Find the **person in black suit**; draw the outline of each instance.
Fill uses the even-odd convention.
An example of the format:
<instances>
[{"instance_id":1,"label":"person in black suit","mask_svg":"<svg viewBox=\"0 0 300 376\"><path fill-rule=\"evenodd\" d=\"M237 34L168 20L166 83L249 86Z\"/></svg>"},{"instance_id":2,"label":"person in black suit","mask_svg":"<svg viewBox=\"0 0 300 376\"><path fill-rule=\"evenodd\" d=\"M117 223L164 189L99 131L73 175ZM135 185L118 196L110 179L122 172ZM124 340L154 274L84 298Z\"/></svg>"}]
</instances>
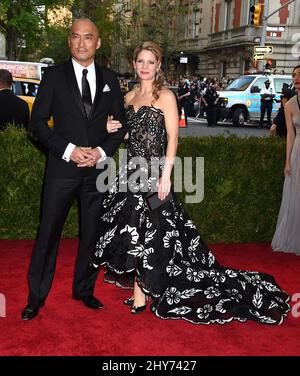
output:
<instances>
[{"instance_id":1,"label":"person in black suit","mask_svg":"<svg viewBox=\"0 0 300 376\"><path fill-rule=\"evenodd\" d=\"M274 119L273 118L273 123L271 127L269 132L271 137L276 136L276 135L282 138L286 138L287 136L287 130L285 117L285 113L284 109L286 104L293 96L297 94L296 91L293 90L288 87L283 87L282 91L281 100L281 106L278 111Z\"/></svg>"},{"instance_id":2,"label":"person in black suit","mask_svg":"<svg viewBox=\"0 0 300 376\"><path fill-rule=\"evenodd\" d=\"M22 320L29 320L35 317L44 303L50 289L54 275L58 247L62 230L71 205L75 198L79 196L80 208L80 242L75 267L73 286L73 299L80 300L89 308L99 309L104 306L93 294L98 272L89 266L90 255L94 247L96 237L98 218L100 213L103 196L97 189L96 180L99 173L96 168L96 163L114 154L127 132L123 99L116 74L107 68L103 68L94 62L94 56L101 43L97 28L93 22L87 19L80 19L73 22L68 41L72 58L61 65L50 67L45 70L33 108L29 127L32 134L49 150L49 154L45 177L41 218L39 232L32 256L28 273L29 285L28 303L22 313ZM106 129L109 116L122 124L122 128L110 135ZM52 115L54 120L53 130L48 127L47 121Z\"/></svg>"},{"instance_id":3,"label":"person in black suit","mask_svg":"<svg viewBox=\"0 0 300 376\"><path fill-rule=\"evenodd\" d=\"M13 123L17 125L22 125L26 127L28 126L29 116L29 108L26 102L14 94L11 89L13 80L12 74L6 69L0 69L0 109L1 107L0 116L0 130L4 130L7 125Z\"/></svg>"}]
</instances>

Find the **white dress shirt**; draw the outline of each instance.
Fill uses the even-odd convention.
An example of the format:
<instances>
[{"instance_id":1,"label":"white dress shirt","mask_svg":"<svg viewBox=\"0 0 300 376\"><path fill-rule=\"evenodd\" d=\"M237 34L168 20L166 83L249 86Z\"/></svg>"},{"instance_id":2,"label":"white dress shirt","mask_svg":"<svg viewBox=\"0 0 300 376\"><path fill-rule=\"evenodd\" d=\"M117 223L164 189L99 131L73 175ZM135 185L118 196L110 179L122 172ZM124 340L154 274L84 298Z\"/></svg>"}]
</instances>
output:
<instances>
[{"instance_id":1,"label":"white dress shirt","mask_svg":"<svg viewBox=\"0 0 300 376\"><path fill-rule=\"evenodd\" d=\"M260 95L269 94L267 95L271 95L273 94L273 90L270 86L269 88L263 87L260 92ZM268 97L264 98L264 100L269 101L269 100L273 100L273 98L271 97Z\"/></svg>"},{"instance_id":2,"label":"white dress shirt","mask_svg":"<svg viewBox=\"0 0 300 376\"><path fill-rule=\"evenodd\" d=\"M86 69L88 70L87 76L87 80L88 80L91 92L92 102L93 102L95 97L96 91L96 77L94 61L91 65L87 66L89 67L84 67L77 62L73 59L72 60L77 83L81 94L82 96L82 80L83 70ZM70 162L70 157L72 153L76 146L72 143L69 143L65 150L65 151L62 157L66 162ZM106 158L106 154L104 150L99 146L97 147L101 154L101 158L96 162L98 163L102 161Z\"/></svg>"}]
</instances>

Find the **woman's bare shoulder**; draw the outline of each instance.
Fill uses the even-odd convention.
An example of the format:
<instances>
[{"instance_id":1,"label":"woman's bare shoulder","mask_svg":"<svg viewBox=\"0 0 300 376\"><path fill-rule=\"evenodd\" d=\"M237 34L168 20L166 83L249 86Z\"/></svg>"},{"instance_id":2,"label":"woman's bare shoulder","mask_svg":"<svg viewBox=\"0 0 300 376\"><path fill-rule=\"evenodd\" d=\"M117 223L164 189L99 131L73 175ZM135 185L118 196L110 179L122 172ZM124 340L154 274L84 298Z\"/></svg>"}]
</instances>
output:
<instances>
[{"instance_id":1,"label":"woman's bare shoulder","mask_svg":"<svg viewBox=\"0 0 300 376\"><path fill-rule=\"evenodd\" d=\"M163 87L160 91L160 96L167 98L174 97L174 92L173 94L172 90L168 89L167 87Z\"/></svg>"},{"instance_id":2,"label":"woman's bare shoulder","mask_svg":"<svg viewBox=\"0 0 300 376\"><path fill-rule=\"evenodd\" d=\"M135 95L136 91L134 88L133 90L132 90L125 95L125 104L129 104L133 99Z\"/></svg>"},{"instance_id":3,"label":"woman's bare shoulder","mask_svg":"<svg viewBox=\"0 0 300 376\"><path fill-rule=\"evenodd\" d=\"M175 103L175 94L169 89L165 87L164 88L163 87L159 93L159 101L163 104L167 104L174 101Z\"/></svg>"},{"instance_id":4,"label":"woman's bare shoulder","mask_svg":"<svg viewBox=\"0 0 300 376\"><path fill-rule=\"evenodd\" d=\"M293 111L296 106L297 100L296 96L293 97L286 103L284 107L285 107L285 110Z\"/></svg>"}]
</instances>

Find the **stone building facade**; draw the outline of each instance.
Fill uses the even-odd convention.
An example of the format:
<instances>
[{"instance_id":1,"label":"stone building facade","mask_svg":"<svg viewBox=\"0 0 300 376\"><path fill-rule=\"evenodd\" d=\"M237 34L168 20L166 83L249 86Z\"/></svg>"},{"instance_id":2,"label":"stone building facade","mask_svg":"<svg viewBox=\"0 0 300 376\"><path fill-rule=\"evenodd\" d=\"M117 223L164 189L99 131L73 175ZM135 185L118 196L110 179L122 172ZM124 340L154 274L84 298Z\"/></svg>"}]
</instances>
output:
<instances>
[{"instance_id":1,"label":"stone building facade","mask_svg":"<svg viewBox=\"0 0 300 376\"><path fill-rule=\"evenodd\" d=\"M176 22L172 22L174 39L173 55L169 57L169 70L176 73L176 75L185 74L191 75L198 74L205 76L221 76L225 75L236 76L253 69L253 54L254 46L260 44L254 41L261 36L262 28L256 28L250 25L250 7L255 4L264 2L263 0L173 0L174 4L179 1L181 7L184 11L178 13ZM268 27L266 45L273 45L273 54L266 58L271 61L273 69L283 70L287 73L291 72L293 66L299 63L300 51L300 9L296 1L282 9L268 20ZM142 15L144 8L155 5L155 0L124 0L117 3L128 31L123 40L123 45L130 45L134 36L136 41L141 35L141 30L143 26L143 19L137 19L135 12L138 3ZM114 58L113 67L121 73L130 71L130 64L122 52L122 48L117 48ZM290 0L271 0L269 4L268 14L279 8Z\"/></svg>"}]
</instances>

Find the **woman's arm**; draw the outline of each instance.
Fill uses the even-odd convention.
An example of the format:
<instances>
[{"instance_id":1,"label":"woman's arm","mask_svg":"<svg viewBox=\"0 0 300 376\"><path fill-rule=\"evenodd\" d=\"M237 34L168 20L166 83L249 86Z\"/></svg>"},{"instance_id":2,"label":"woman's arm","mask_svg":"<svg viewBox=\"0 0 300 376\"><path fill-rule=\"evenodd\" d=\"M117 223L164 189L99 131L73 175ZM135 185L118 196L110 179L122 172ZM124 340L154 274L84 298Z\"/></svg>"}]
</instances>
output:
<instances>
[{"instance_id":1,"label":"woman's arm","mask_svg":"<svg viewBox=\"0 0 300 376\"><path fill-rule=\"evenodd\" d=\"M158 190L158 195L160 199L164 199L170 191L171 185L171 175L174 164L177 151L178 142L178 138L179 122L177 105L175 97L173 93L169 90L166 89L161 92L160 99L161 108L164 114L165 121L165 125L167 133L168 143L166 153L165 163L161 178L159 183Z\"/></svg>"},{"instance_id":2,"label":"woman's arm","mask_svg":"<svg viewBox=\"0 0 300 376\"><path fill-rule=\"evenodd\" d=\"M290 103L287 103L284 108L287 130L286 154L286 162L284 172L286 176L291 175L291 172L290 159L293 146L295 137L295 134L293 122L293 116L292 109Z\"/></svg>"}]
</instances>

